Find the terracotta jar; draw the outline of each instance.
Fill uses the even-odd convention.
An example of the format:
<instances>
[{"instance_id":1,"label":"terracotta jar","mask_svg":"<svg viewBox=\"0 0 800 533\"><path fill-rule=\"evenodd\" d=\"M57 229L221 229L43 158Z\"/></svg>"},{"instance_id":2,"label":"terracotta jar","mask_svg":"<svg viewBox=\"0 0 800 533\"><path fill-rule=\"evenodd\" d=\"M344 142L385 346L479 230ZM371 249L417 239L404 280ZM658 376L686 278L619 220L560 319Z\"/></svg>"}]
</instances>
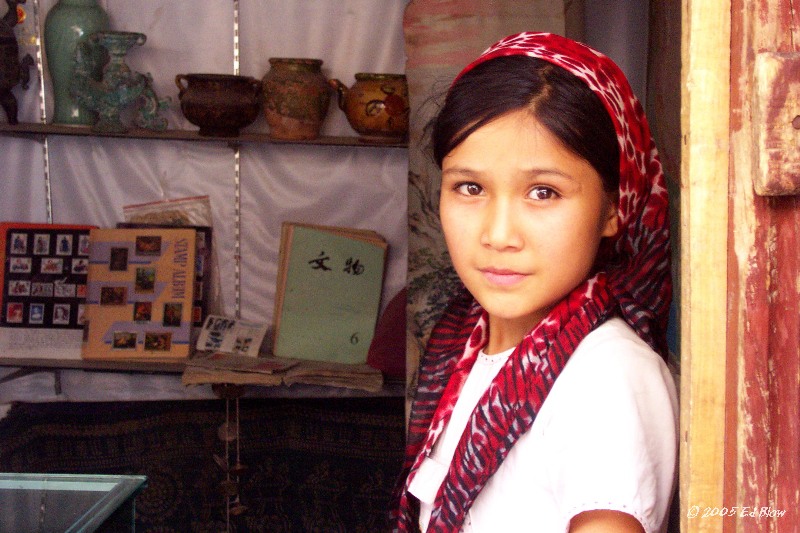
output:
<instances>
[{"instance_id":1,"label":"terracotta jar","mask_svg":"<svg viewBox=\"0 0 800 533\"><path fill-rule=\"evenodd\" d=\"M257 118L260 108L261 82L252 77L236 75L218 74L178 74L174 80L178 88L181 111L191 123L200 127L199 135L204 136L234 137L239 135L240 129L249 125Z\"/></svg>"},{"instance_id":2,"label":"terracotta jar","mask_svg":"<svg viewBox=\"0 0 800 533\"><path fill-rule=\"evenodd\" d=\"M407 137L409 120L409 105L407 79L404 74L356 73L356 83L349 89L339 80L331 80L330 84L338 91L338 105L344 111L350 125L360 136L362 140L372 142L401 142Z\"/></svg>"},{"instance_id":3,"label":"terracotta jar","mask_svg":"<svg viewBox=\"0 0 800 533\"><path fill-rule=\"evenodd\" d=\"M329 106L331 91L326 78L321 71L322 60L305 58L269 58L271 67L262 80L264 113L269 126L269 136L274 139L291 140L308 140L318 137Z\"/></svg>"}]
</instances>

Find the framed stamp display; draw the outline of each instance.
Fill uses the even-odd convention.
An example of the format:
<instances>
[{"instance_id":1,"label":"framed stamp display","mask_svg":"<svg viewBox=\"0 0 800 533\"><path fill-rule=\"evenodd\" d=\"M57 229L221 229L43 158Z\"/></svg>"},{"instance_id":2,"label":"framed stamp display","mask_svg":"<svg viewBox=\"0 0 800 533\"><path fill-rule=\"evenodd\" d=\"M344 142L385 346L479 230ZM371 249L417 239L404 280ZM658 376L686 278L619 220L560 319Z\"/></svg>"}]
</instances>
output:
<instances>
[{"instance_id":1,"label":"framed stamp display","mask_svg":"<svg viewBox=\"0 0 800 533\"><path fill-rule=\"evenodd\" d=\"M212 248L213 239L212 237L213 227L192 225L193 226L182 226L196 230L195 278L194 297L192 309L192 322L195 329L194 333L199 335L199 330L203 325L210 311L210 297L212 293L212 278L211 274ZM173 226L161 224L131 223L117 223L117 228L177 228Z\"/></svg>"},{"instance_id":2,"label":"framed stamp display","mask_svg":"<svg viewBox=\"0 0 800 533\"><path fill-rule=\"evenodd\" d=\"M0 227L0 248L2 292L2 302L0 306L0 357L31 358L80 359L89 259L88 237L93 226L15 222L1 222Z\"/></svg>"},{"instance_id":3,"label":"framed stamp display","mask_svg":"<svg viewBox=\"0 0 800 533\"><path fill-rule=\"evenodd\" d=\"M85 315L86 326L83 345L83 359L164 361L187 358L190 352L193 321L192 307L194 299L197 231L190 228L174 228L141 227L137 228L98 228L91 230Z\"/></svg>"}]
</instances>

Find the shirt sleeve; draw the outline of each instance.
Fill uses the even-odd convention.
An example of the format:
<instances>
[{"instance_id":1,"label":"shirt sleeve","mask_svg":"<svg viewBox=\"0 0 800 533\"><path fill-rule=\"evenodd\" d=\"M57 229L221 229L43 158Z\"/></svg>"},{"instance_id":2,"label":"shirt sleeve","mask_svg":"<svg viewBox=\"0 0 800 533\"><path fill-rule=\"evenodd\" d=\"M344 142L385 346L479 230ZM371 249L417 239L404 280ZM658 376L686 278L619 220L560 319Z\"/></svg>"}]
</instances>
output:
<instances>
[{"instance_id":1,"label":"shirt sleeve","mask_svg":"<svg viewBox=\"0 0 800 533\"><path fill-rule=\"evenodd\" d=\"M674 490L677 461L677 405L674 383L666 367L647 345L631 339L616 339L612 342L602 343L559 377L555 385L570 388L559 392L570 401L559 404L544 430L551 445L546 452L554 454L547 473L551 481L555 499L566 522L579 513L590 510L614 510L627 513L635 517L648 533L661 532Z\"/></svg>"}]
</instances>

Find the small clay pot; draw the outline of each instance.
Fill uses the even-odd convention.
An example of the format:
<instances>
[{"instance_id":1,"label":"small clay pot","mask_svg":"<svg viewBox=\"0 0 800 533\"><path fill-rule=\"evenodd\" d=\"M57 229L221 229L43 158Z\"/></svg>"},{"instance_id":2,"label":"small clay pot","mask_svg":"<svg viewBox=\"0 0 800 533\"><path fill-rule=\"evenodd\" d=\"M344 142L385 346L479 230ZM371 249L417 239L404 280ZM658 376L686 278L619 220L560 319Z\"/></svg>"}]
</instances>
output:
<instances>
[{"instance_id":1,"label":"small clay pot","mask_svg":"<svg viewBox=\"0 0 800 533\"><path fill-rule=\"evenodd\" d=\"M264 113L269 126L269 136L274 139L285 140L309 140L318 137L329 107L331 91L326 78L321 71L322 60L309 58L269 58L270 69L263 78Z\"/></svg>"},{"instance_id":2,"label":"small clay pot","mask_svg":"<svg viewBox=\"0 0 800 533\"><path fill-rule=\"evenodd\" d=\"M344 112L351 127L358 133L362 140L370 142L401 142L407 137L409 121L409 105L407 79L404 74L356 73L356 83L349 89L339 80L330 80L330 84L338 93L338 105Z\"/></svg>"},{"instance_id":3,"label":"small clay pot","mask_svg":"<svg viewBox=\"0 0 800 533\"><path fill-rule=\"evenodd\" d=\"M235 75L217 74L178 74L174 80L179 90L179 99L182 112L189 122L200 127L199 135L204 136L237 137L241 129L253 123L259 114L261 95L261 82L252 77Z\"/></svg>"}]
</instances>

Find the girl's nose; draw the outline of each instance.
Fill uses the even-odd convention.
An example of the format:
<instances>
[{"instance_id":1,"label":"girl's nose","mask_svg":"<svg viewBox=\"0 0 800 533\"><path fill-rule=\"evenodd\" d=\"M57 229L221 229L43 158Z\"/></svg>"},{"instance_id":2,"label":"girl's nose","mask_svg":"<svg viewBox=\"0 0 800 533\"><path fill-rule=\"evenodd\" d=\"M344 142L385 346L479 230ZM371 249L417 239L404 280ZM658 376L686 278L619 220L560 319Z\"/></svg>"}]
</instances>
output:
<instances>
[{"instance_id":1,"label":"girl's nose","mask_svg":"<svg viewBox=\"0 0 800 533\"><path fill-rule=\"evenodd\" d=\"M489 205L485 211L481 236L481 244L486 247L498 250L519 249L522 245L522 237L517 229L517 220L511 205L508 201L500 200L496 200Z\"/></svg>"}]
</instances>

